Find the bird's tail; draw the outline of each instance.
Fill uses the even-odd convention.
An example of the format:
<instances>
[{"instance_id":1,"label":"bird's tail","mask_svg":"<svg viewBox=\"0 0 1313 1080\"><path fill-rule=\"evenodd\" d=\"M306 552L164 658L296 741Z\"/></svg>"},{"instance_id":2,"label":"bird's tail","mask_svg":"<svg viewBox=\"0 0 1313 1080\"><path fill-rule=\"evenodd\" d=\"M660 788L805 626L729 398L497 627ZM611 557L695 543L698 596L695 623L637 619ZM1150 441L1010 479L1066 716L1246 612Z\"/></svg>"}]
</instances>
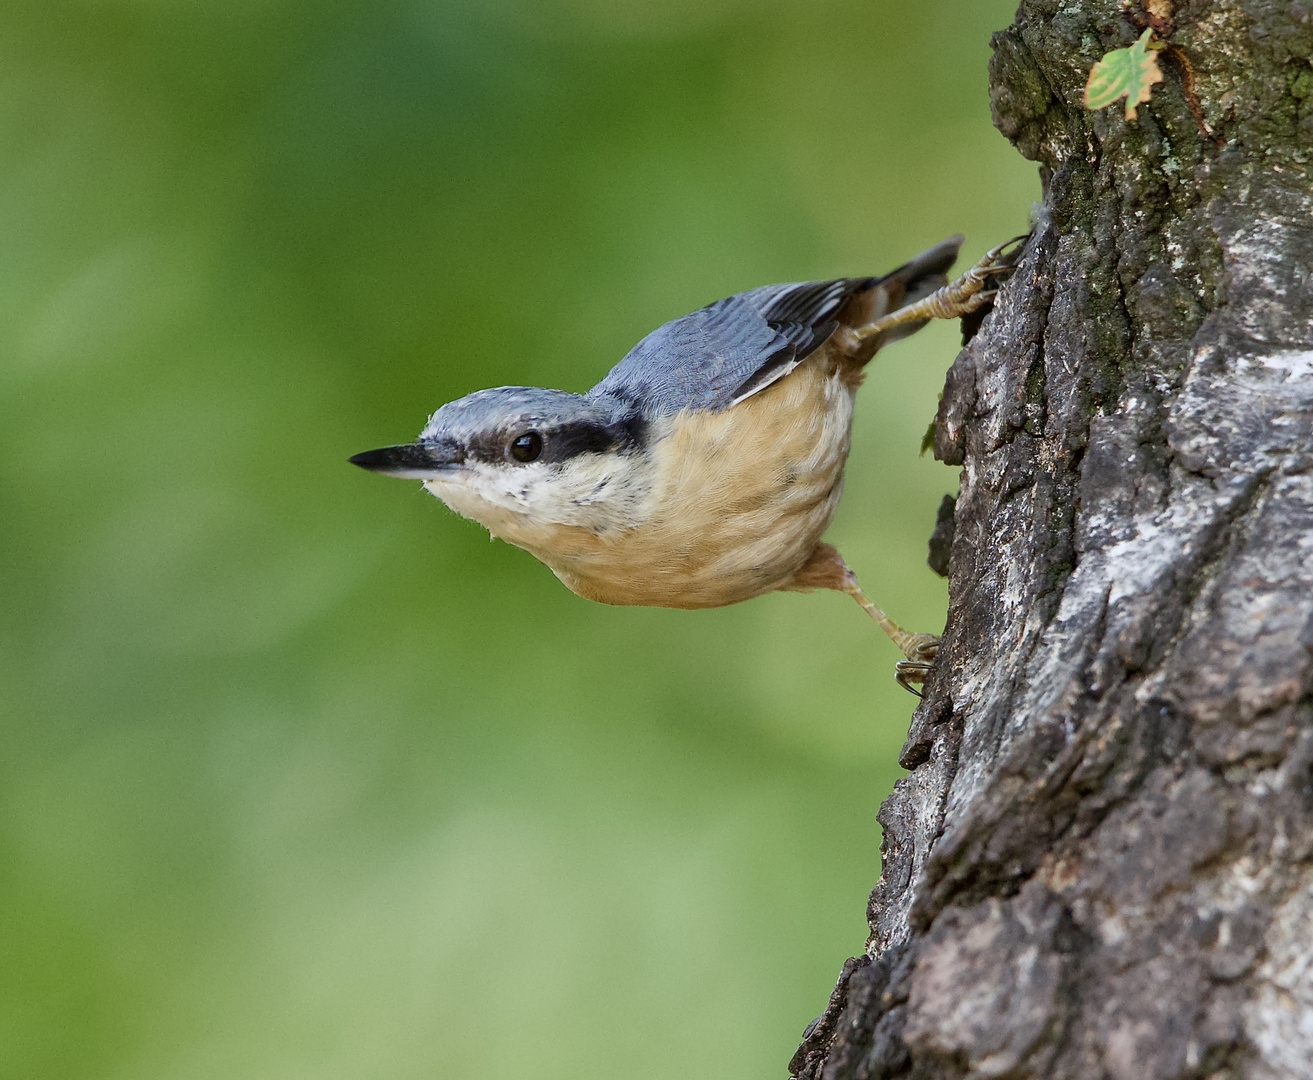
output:
<instances>
[{"instance_id":1,"label":"bird's tail","mask_svg":"<svg viewBox=\"0 0 1313 1080\"><path fill-rule=\"evenodd\" d=\"M866 325L881 317L924 298L948 283L947 272L956 260L964 238L961 233L947 239L921 253L890 273L876 280L870 289L854 297L841 316L841 323L851 327ZM926 324L924 320L894 328L867 343L854 358L863 365L884 344L910 335Z\"/></svg>"},{"instance_id":2,"label":"bird's tail","mask_svg":"<svg viewBox=\"0 0 1313 1080\"><path fill-rule=\"evenodd\" d=\"M956 234L914 257L902 266L881 278L877 285L887 295L890 312L917 302L948 283L947 272L957 259L964 238L963 234ZM925 323L919 322L895 329L885 336L882 344L905 337L919 330Z\"/></svg>"},{"instance_id":3,"label":"bird's tail","mask_svg":"<svg viewBox=\"0 0 1313 1080\"><path fill-rule=\"evenodd\" d=\"M961 234L957 234L924 251L902 266L880 279L878 284L885 287L892 296L896 289L902 288L903 294L890 310L914 303L947 284L947 272L956 260L965 237Z\"/></svg>"}]
</instances>

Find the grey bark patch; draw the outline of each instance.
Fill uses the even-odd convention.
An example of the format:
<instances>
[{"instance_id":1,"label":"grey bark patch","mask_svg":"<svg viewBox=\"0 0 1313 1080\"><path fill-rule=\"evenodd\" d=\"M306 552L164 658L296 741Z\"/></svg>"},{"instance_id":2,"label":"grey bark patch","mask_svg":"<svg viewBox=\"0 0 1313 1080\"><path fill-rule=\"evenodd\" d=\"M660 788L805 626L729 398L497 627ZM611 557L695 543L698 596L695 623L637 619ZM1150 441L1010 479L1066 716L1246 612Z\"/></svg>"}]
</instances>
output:
<instances>
[{"instance_id":1,"label":"grey bark patch","mask_svg":"<svg viewBox=\"0 0 1313 1080\"><path fill-rule=\"evenodd\" d=\"M1055 1052L1054 1042L1065 1012L1061 992L1064 969L1064 911L1052 894L1035 882L1010 900L989 899L971 907L946 909L918 950L902 1037L915 1056L986 1076L1043 1076Z\"/></svg>"}]
</instances>

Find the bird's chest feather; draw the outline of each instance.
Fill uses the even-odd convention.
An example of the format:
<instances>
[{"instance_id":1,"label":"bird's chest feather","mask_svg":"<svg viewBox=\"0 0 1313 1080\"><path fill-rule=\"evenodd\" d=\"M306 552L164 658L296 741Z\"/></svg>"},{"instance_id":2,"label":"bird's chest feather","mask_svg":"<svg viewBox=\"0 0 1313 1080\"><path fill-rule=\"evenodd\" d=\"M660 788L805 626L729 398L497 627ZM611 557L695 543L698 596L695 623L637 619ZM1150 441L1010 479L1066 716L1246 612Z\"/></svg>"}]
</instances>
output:
<instances>
[{"instance_id":1,"label":"bird's chest feather","mask_svg":"<svg viewBox=\"0 0 1313 1080\"><path fill-rule=\"evenodd\" d=\"M566 527L523 545L551 567L568 587L585 597L605 603L690 608L722 606L768 592L785 583L812 552L836 510L849 446L854 387L823 349L779 383L721 413L681 413L657 430L640 478L635 477L632 525L598 531Z\"/></svg>"}]
</instances>

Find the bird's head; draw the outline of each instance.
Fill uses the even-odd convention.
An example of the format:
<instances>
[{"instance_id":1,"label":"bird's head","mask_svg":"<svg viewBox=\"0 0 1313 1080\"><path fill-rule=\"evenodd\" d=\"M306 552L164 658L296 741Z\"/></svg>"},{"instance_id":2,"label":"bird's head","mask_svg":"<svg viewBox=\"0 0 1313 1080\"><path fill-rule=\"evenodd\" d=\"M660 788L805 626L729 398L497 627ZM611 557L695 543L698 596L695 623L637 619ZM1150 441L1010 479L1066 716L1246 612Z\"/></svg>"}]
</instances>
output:
<instances>
[{"instance_id":1,"label":"bird's head","mask_svg":"<svg viewBox=\"0 0 1313 1080\"><path fill-rule=\"evenodd\" d=\"M524 387L502 387L479 391L443 406L431 417L416 443L367 451L350 458L351 462L371 471L423 481L425 488L462 516L478 521L499 537L532 549L541 545L552 526L581 526L599 532L628 524L635 500L641 498L645 435L643 421L612 398L592 399L561 391Z\"/></svg>"}]
</instances>

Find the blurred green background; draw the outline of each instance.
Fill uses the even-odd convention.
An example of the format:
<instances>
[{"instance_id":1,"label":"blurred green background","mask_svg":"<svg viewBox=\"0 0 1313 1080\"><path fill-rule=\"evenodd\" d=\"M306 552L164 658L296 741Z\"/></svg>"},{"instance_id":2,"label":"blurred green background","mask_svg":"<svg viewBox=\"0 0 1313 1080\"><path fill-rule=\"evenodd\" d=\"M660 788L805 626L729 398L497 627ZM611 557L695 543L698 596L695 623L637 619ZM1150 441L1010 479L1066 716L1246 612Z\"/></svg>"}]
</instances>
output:
<instances>
[{"instance_id":1,"label":"blurred green background","mask_svg":"<svg viewBox=\"0 0 1313 1080\"><path fill-rule=\"evenodd\" d=\"M900 773L895 760L914 701L892 682L895 651L846 597L780 594L712 613L605 608L573 597L544 568L419 492L347 466L349 453L414 437L432 408L478 387L517 382L584 390L655 325L736 290L771 282L881 272L959 229L973 255L1024 228L1037 180L988 122L988 34L1011 21L1011 0L618 3L614 0L287 0L28 0L0 12L0 692L0 1074L29 1079L780 1077L806 1023L821 1010L843 960L863 947L865 899L878 874L877 806ZM956 345L956 327L939 324L882 354L862 395L846 495L831 535L874 597L914 629L941 627L946 590L924 565L925 542L954 472L916 455Z\"/></svg>"}]
</instances>

